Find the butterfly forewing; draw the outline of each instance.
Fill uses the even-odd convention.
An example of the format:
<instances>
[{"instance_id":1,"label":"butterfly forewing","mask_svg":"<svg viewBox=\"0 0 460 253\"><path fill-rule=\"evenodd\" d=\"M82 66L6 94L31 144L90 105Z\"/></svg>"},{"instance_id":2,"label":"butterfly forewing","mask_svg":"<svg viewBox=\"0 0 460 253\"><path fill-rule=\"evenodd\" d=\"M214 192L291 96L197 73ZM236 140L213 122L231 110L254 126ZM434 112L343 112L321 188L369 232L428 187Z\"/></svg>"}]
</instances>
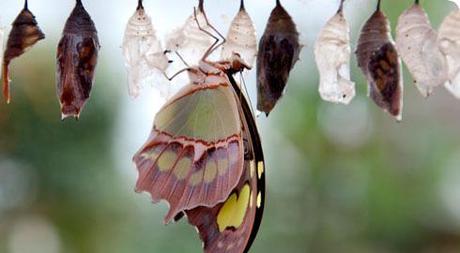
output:
<instances>
[{"instance_id":1,"label":"butterfly forewing","mask_svg":"<svg viewBox=\"0 0 460 253\"><path fill-rule=\"evenodd\" d=\"M24 9L21 11L12 24L12 28L8 38L6 48L3 59L2 80L3 78L3 93L7 103L11 102L10 101L10 88L9 65L12 60L20 56L25 53L27 49L28 49L34 45L39 41L45 38L45 36L39 27L36 20L34 14L28 9L27 0Z\"/></svg>"},{"instance_id":2,"label":"butterfly forewing","mask_svg":"<svg viewBox=\"0 0 460 253\"><path fill-rule=\"evenodd\" d=\"M350 80L350 63L351 57L350 34L350 26L344 16L342 6L338 13L330 19L320 33L315 45L315 58L320 75L320 84L319 91L322 98L326 101L337 103L349 104L355 95L355 83Z\"/></svg>"},{"instance_id":3,"label":"butterfly forewing","mask_svg":"<svg viewBox=\"0 0 460 253\"><path fill-rule=\"evenodd\" d=\"M360 37L358 43L358 47L356 52L358 60L358 64L366 77L368 82L369 95L378 106L393 116L398 120L402 120L402 94L403 92L401 66L400 60L390 33L390 27L387 17L378 9L369 19L362 28Z\"/></svg>"},{"instance_id":4,"label":"butterfly forewing","mask_svg":"<svg viewBox=\"0 0 460 253\"><path fill-rule=\"evenodd\" d=\"M259 47L257 61L257 78L258 96L257 109L268 114L272 111L278 101L281 97L285 89L289 76L291 70L298 61L301 47L299 43L299 35L296 26L291 17L277 0L277 4L271 13L264 33L259 43Z\"/></svg>"},{"instance_id":5,"label":"butterfly forewing","mask_svg":"<svg viewBox=\"0 0 460 253\"><path fill-rule=\"evenodd\" d=\"M62 37L59 43L57 53L57 91L60 102L61 108L62 119L72 116L78 118L87 100L89 99L94 80L94 76L100 47L97 32L94 24L90 16L84 8L80 0L77 0L76 5L68 19L65 25Z\"/></svg>"},{"instance_id":6,"label":"butterfly forewing","mask_svg":"<svg viewBox=\"0 0 460 253\"><path fill-rule=\"evenodd\" d=\"M415 84L423 96L427 97L431 94L434 88L444 83L447 78L447 68L444 56L441 53L437 44L437 32L433 29L426 13L419 3L416 3L403 13L399 18L397 27L396 46L402 58L412 75Z\"/></svg>"},{"instance_id":7,"label":"butterfly forewing","mask_svg":"<svg viewBox=\"0 0 460 253\"><path fill-rule=\"evenodd\" d=\"M227 83L217 83L208 85L200 84L201 85L191 84L185 87L168 102L160 111L155 118L154 128L148 141L135 156L134 160L139 170L138 191L146 191L150 193L154 201L165 200L170 204L170 209L164 221L168 222L180 212L200 206L211 207L225 200L237 184L243 171L243 161L244 151L241 133L242 127L236 102Z\"/></svg>"},{"instance_id":8,"label":"butterfly forewing","mask_svg":"<svg viewBox=\"0 0 460 253\"><path fill-rule=\"evenodd\" d=\"M131 18L130 18L126 27L123 42L123 54L125 58L125 64L128 74L129 93L131 97L136 97L140 94L140 89L150 83L156 87L163 97L169 97L169 86L164 78L163 73L168 66L168 60L165 54L159 39L157 37L151 19L143 7L139 6Z\"/></svg>"},{"instance_id":9,"label":"butterfly forewing","mask_svg":"<svg viewBox=\"0 0 460 253\"><path fill-rule=\"evenodd\" d=\"M265 185L264 162L263 153L255 121L248 103L238 86L231 76L230 77L234 89L236 93L235 99L241 103L240 111L241 119L244 125L243 136L245 145L244 170L241 178L237 186L232 192L225 202L213 207L200 207L186 212L190 223L197 227L204 246L205 253L236 253L247 252L251 246L259 229L263 213L265 193Z\"/></svg>"}]
</instances>

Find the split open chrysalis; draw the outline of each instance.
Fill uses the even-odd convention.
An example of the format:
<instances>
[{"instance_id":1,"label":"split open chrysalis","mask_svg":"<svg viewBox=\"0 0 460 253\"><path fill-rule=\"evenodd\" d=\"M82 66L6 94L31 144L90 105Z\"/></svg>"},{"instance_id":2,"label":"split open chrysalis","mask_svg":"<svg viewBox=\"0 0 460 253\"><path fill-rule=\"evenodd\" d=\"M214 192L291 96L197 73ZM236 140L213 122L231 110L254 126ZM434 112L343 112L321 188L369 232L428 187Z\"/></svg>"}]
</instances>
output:
<instances>
[{"instance_id":1,"label":"split open chrysalis","mask_svg":"<svg viewBox=\"0 0 460 253\"><path fill-rule=\"evenodd\" d=\"M27 49L31 47L40 40L44 39L45 35L38 26L37 22L34 15L28 8L28 4L27 0L26 0L23 9L16 18L12 24L12 29L9 35L6 48L4 53L3 62L2 74L3 84L3 94L7 103L11 101L10 88L9 65L12 60L20 56L25 53Z\"/></svg>"},{"instance_id":2,"label":"split open chrysalis","mask_svg":"<svg viewBox=\"0 0 460 253\"><path fill-rule=\"evenodd\" d=\"M210 30L205 19L207 18L204 9L204 0L199 0L199 4L196 10L185 22L183 26L175 30L170 34L167 37L166 49L172 51L178 52L186 62L191 66L198 65L200 60L207 50L213 43L214 39L207 34L201 31L200 30L197 23L205 30L209 31Z\"/></svg>"},{"instance_id":3,"label":"split open chrysalis","mask_svg":"<svg viewBox=\"0 0 460 253\"><path fill-rule=\"evenodd\" d=\"M66 22L61 40L60 40L57 52L57 93L60 101L61 109L62 119L73 116L78 119L81 111L89 98L94 79L95 69L97 64L98 54L100 47L96 29L94 24L90 16L84 8L81 0L77 0L76 5Z\"/></svg>"},{"instance_id":4,"label":"split open chrysalis","mask_svg":"<svg viewBox=\"0 0 460 253\"><path fill-rule=\"evenodd\" d=\"M396 46L401 57L413 77L415 85L424 97L428 97L432 93L434 88L445 83L447 76L447 68L445 58L440 51L437 42L437 32L433 29L426 13L419 3L419 0L416 0L414 4L399 17L396 33Z\"/></svg>"},{"instance_id":5,"label":"split open chrysalis","mask_svg":"<svg viewBox=\"0 0 460 253\"><path fill-rule=\"evenodd\" d=\"M296 26L291 17L280 3L280 0L276 0L276 6L272 11L270 16L264 33L260 41L257 60L257 79L258 95L257 110L264 112L267 116L271 112L283 94L288 80L290 72L299 58L301 47L299 40L299 35Z\"/></svg>"},{"instance_id":6,"label":"split open chrysalis","mask_svg":"<svg viewBox=\"0 0 460 253\"><path fill-rule=\"evenodd\" d=\"M448 80L445 84L445 87L456 97L460 100L460 35L458 32L460 28L460 10L455 10L445 18L440 27L438 37L438 44L442 54L446 57L448 73ZM457 1L452 1L455 2L457 5Z\"/></svg>"},{"instance_id":7,"label":"split open chrysalis","mask_svg":"<svg viewBox=\"0 0 460 253\"><path fill-rule=\"evenodd\" d=\"M399 121L402 120L403 94L403 83L401 66L401 62L395 47L394 42L391 36L389 21L385 15L380 9L381 0L378 0L377 9L364 25L361 31L356 52L358 60L358 65L368 81L368 94L379 107L393 116Z\"/></svg>"},{"instance_id":8,"label":"split open chrysalis","mask_svg":"<svg viewBox=\"0 0 460 253\"><path fill-rule=\"evenodd\" d=\"M257 41L256 32L254 24L249 15L245 9L244 4L244 0L241 0L240 9L231 24L226 38L226 42L223 46L221 56L223 60L227 60L231 59L234 55L234 53L238 53L243 60L248 66L252 67L254 63L257 52Z\"/></svg>"},{"instance_id":9,"label":"split open chrysalis","mask_svg":"<svg viewBox=\"0 0 460 253\"><path fill-rule=\"evenodd\" d=\"M349 104L356 94L355 89L355 83L350 80L350 63L351 57L350 34L350 26L343 14L343 6L344 0L342 0L338 11L326 24L321 31L315 45L315 59L320 75L320 82L319 91L320 95L323 100L335 103Z\"/></svg>"},{"instance_id":10,"label":"split open chrysalis","mask_svg":"<svg viewBox=\"0 0 460 253\"><path fill-rule=\"evenodd\" d=\"M129 93L131 97L138 97L141 87L150 84L154 85L159 91L161 95L166 98L169 97L169 85L165 83L166 80L163 75L168 66L168 59L165 54L160 41L157 37L151 19L145 10L142 4L142 0L139 0L137 10L129 20L125 31L123 43L123 53L125 60L125 65L128 72Z\"/></svg>"}]
</instances>

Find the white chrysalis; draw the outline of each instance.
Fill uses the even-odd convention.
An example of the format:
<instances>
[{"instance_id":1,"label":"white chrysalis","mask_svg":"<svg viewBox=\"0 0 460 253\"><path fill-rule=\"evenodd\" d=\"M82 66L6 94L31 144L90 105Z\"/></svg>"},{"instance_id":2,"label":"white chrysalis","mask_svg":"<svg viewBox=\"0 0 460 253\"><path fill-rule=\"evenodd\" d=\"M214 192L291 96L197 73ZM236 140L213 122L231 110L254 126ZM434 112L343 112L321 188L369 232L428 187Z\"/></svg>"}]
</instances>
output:
<instances>
[{"instance_id":1,"label":"white chrysalis","mask_svg":"<svg viewBox=\"0 0 460 253\"><path fill-rule=\"evenodd\" d=\"M159 40L156 36L155 31L150 18L146 13L140 1L138 9L130 19L126 27L123 44L123 52L125 59L125 65L128 71L129 87L129 95L136 98L139 94L142 87L149 83L159 90L161 96L167 98L169 95L169 85L165 83L164 72L168 66L168 58L165 56L164 51Z\"/></svg>"},{"instance_id":2,"label":"white chrysalis","mask_svg":"<svg viewBox=\"0 0 460 253\"><path fill-rule=\"evenodd\" d=\"M447 16L442 23L439 30L438 39L438 44L442 53L443 53L446 58L448 71L448 80L445 84L446 88L455 96L460 99L460 33L458 32L460 28L460 11L456 10ZM457 1L452 1L455 2L457 5Z\"/></svg>"},{"instance_id":3,"label":"white chrysalis","mask_svg":"<svg viewBox=\"0 0 460 253\"><path fill-rule=\"evenodd\" d=\"M209 47L213 44L214 40L211 36L200 30L198 24L203 29L209 32L210 28L207 24L203 6L203 1L200 0L200 4L195 13L194 13L186 20L185 24L168 35L166 46L167 49L178 53L189 66L197 65Z\"/></svg>"},{"instance_id":4,"label":"white chrysalis","mask_svg":"<svg viewBox=\"0 0 460 253\"><path fill-rule=\"evenodd\" d=\"M226 42L223 46L221 54L222 59L226 60L231 59L234 53L238 53L246 64L251 67L253 66L255 59L257 55L257 40L255 27L253 22L248 14L245 9L244 5L244 1L242 0L239 11L233 20L230 26L228 33L226 37Z\"/></svg>"},{"instance_id":5,"label":"white chrysalis","mask_svg":"<svg viewBox=\"0 0 460 253\"><path fill-rule=\"evenodd\" d=\"M323 100L335 103L349 104L355 95L355 83L350 80L350 63L351 57L350 34L350 26L343 14L343 0L337 13L332 17L321 31L315 45L315 58L318 69L320 73L320 82L319 91Z\"/></svg>"},{"instance_id":6,"label":"white chrysalis","mask_svg":"<svg viewBox=\"0 0 460 253\"><path fill-rule=\"evenodd\" d=\"M413 6L407 10L403 12L399 18L396 33L396 46L401 57L405 63L413 78L416 86L424 97L428 97L432 92L434 88L444 83L447 79L447 68L445 58L440 51L437 45L437 32L433 29L426 13L417 0Z\"/></svg>"}]
</instances>

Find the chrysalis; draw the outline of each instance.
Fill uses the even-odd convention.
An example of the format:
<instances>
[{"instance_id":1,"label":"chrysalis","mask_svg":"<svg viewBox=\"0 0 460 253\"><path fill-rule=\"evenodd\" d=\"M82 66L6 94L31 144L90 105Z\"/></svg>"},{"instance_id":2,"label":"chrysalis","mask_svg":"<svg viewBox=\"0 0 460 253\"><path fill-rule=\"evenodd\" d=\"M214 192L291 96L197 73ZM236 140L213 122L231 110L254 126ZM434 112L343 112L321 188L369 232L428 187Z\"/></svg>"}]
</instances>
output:
<instances>
[{"instance_id":1,"label":"chrysalis","mask_svg":"<svg viewBox=\"0 0 460 253\"><path fill-rule=\"evenodd\" d=\"M233 20L230 26L229 31L226 37L226 42L223 46L222 53L222 59L227 60L231 59L234 53L238 53L246 64L251 67L254 63L255 58L257 54L257 41L256 32L254 24L249 15L245 9L243 0L241 0L240 10L236 16Z\"/></svg>"},{"instance_id":2,"label":"chrysalis","mask_svg":"<svg viewBox=\"0 0 460 253\"><path fill-rule=\"evenodd\" d=\"M350 63L351 57L350 34L350 26L343 14L343 4L344 0L342 0L338 12L327 23L320 33L315 45L315 58L320 75L320 82L319 91L323 100L338 103L349 104L355 95L355 83L350 80Z\"/></svg>"},{"instance_id":3,"label":"chrysalis","mask_svg":"<svg viewBox=\"0 0 460 253\"><path fill-rule=\"evenodd\" d=\"M387 18L384 13L380 10L380 0L378 2L377 9L362 28L356 52L359 66L367 78L369 90L369 95L377 105L387 112L395 117L398 121L402 120L403 92L403 85L401 63L393 41L391 36L389 23Z\"/></svg>"},{"instance_id":4,"label":"chrysalis","mask_svg":"<svg viewBox=\"0 0 460 253\"><path fill-rule=\"evenodd\" d=\"M446 57L448 72L448 80L445 84L446 88L456 97L460 99L460 34L457 32L460 28L460 11L456 10L446 17L442 23L439 30L438 39L438 44L442 53Z\"/></svg>"},{"instance_id":5,"label":"chrysalis","mask_svg":"<svg viewBox=\"0 0 460 253\"><path fill-rule=\"evenodd\" d=\"M259 50L257 60L257 75L258 97L257 110L264 112L268 116L284 92L289 76L291 70L299 58L301 47L299 43L299 35L297 31L296 26L291 17L282 6L280 0L276 0L276 6L271 13L264 33L259 44Z\"/></svg>"},{"instance_id":6,"label":"chrysalis","mask_svg":"<svg viewBox=\"0 0 460 253\"><path fill-rule=\"evenodd\" d=\"M209 30L206 20L207 18L204 11L203 0L199 0L199 5L197 10L188 18L183 26L177 29L172 33L168 35L166 46L167 50L175 51L179 53L189 66L197 65L207 50L213 43L214 39L199 29L197 21L204 30Z\"/></svg>"},{"instance_id":7,"label":"chrysalis","mask_svg":"<svg viewBox=\"0 0 460 253\"><path fill-rule=\"evenodd\" d=\"M3 62L2 74L3 84L3 94L5 98L7 103L9 103L11 98L10 93L10 88L9 65L12 60L20 56L24 53L31 47L40 40L44 39L46 37L38 26L37 22L34 15L28 8L28 4L27 0L26 1L23 10L19 14L14 21L12 25L12 29L9 35L6 48L4 55Z\"/></svg>"},{"instance_id":8,"label":"chrysalis","mask_svg":"<svg viewBox=\"0 0 460 253\"><path fill-rule=\"evenodd\" d=\"M160 92L163 97L169 97L169 92L168 85L161 82L166 80L163 75L164 72L168 66L168 61L160 42L156 35L155 31L150 18L147 14L140 0L136 11L129 21L126 27L123 43L123 52L125 59L125 65L128 71L129 87L129 92L130 96L135 97L139 96L140 88L150 83L154 85Z\"/></svg>"},{"instance_id":9,"label":"chrysalis","mask_svg":"<svg viewBox=\"0 0 460 253\"><path fill-rule=\"evenodd\" d=\"M100 47L96 29L94 24L90 16L83 7L81 0L77 0L76 5L66 23L63 31L63 35L59 43L57 54L57 91L60 100L62 119L72 116L78 119L81 111L90 95L91 90L94 80L94 75L97 62L98 52Z\"/></svg>"},{"instance_id":10,"label":"chrysalis","mask_svg":"<svg viewBox=\"0 0 460 253\"><path fill-rule=\"evenodd\" d=\"M396 46L402 58L413 77L415 84L424 97L428 97L432 92L434 88L444 83L447 78L447 68L444 56L440 52L437 42L437 33L432 27L427 15L423 8L420 5L418 0L416 0L414 5L403 13L399 18L397 27Z\"/></svg>"}]
</instances>

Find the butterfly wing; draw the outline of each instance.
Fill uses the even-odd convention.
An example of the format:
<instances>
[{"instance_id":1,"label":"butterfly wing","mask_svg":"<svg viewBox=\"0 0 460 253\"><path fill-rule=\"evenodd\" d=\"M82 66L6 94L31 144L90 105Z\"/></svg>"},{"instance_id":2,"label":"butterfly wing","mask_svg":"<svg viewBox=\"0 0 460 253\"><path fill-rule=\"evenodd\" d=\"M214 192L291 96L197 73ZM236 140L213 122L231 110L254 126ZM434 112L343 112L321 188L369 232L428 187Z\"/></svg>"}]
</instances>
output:
<instances>
[{"instance_id":1,"label":"butterfly wing","mask_svg":"<svg viewBox=\"0 0 460 253\"><path fill-rule=\"evenodd\" d=\"M268 115L273 109L278 101L281 97L285 89L291 69L293 68L299 57L300 50L299 37L295 24L290 16L278 2L271 14L265 31L259 43L259 50L257 60L257 75L258 97L257 109L264 112Z\"/></svg>"},{"instance_id":2,"label":"butterfly wing","mask_svg":"<svg viewBox=\"0 0 460 253\"><path fill-rule=\"evenodd\" d=\"M165 218L165 223L169 221L181 212L201 206L206 207L212 207L226 200L239 181L243 172L244 150L242 135L242 127L237 105L232 93L227 84L200 85L196 84L190 84L177 93L160 111L155 118L154 126L150 138L134 157L135 162L139 172L139 178L137 184L137 191L145 191L150 193L154 201L165 200L169 203L170 209Z\"/></svg>"},{"instance_id":3,"label":"butterfly wing","mask_svg":"<svg viewBox=\"0 0 460 253\"><path fill-rule=\"evenodd\" d=\"M444 56L440 52L437 42L437 33L432 27L427 15L423 8L417 3L403 13L399 18L397 27L396 46L402 58L409 70L414 80L415 84L423 96L427 97L431 94L434 88L444 83L447 78L447 68Z\"/></svg>"},{"instance_id":4,"label":"butterfly wing","mask_svg":"<svg viewBox=\"0 0 460 253\"><path fill-rule=\"evenodd\" d=\"M366 77L368 82L369 91L369 95L378 106L393 116L398 120L402 120L402 108L403 104L402 97L403 90L401 65L399 57L391 37L389 23L387 17L378 9L369 19L362 28L358 43L358 47L356 52L358 60L358 64Z\"/></svg>"},{"instance_id":5,"label":"butterfly wing","mask_svg":"<svg viewBox=\"0 0 460 253\"><path fill-rule=\"evenodd\" d=\"M186 212L188 218L190 223L197 227L204 246L205 253L236 253L247 252L251 246L255 238L259 228L263 214L265 193L265 187L264 160L262 147L254 118L248 103L238 86L230 75L231 82L236 92L236 97L241 103L241 117L244 124L243 137L245 144L244 170L237 186L232 192L225 202L213 207L200 207Z\"/></svg>"},{"instance_id":6,"label":"butterfly wing","mask_svg":"<svg viewBox=\"0 0 460 253\"><path fill-rule=\"evenodd\" d=\"M2 76L3 82L3 93L5 98L8 104L10 101L10 88L9 65L12 60L20 56L26 52L26 50L34 45L39 41L45 38L45 36L39 27L35 18L31 11L26 6L15 19L12 25L12 29L9 35L6 48L4 55L3 62ZM2 42L3 45L3 39Z\"/></svg>"},{"instance_id":7,"label":"butterfly wing","mask_svg":"<svg viewBox=\"0 0 460 253\"><path fill-rule=\"evenodd\" d=\"M315 45L315 58L320 75L320 82L319 91L322 98L326 101L337 103L349 104L356 94L355 89L355 84L350 79L350 62L351 58L350 33L350 27L341 10L330 19L320 33Z\"/></svg>"},{"instance_id":8,"label":"butterfly wing","mask_svg":"<svg viewBox=\"0 0 460 253\"><path fill-rule=\"evenodd\" d=\"M100 47L96 29L94 24L89 15L84 8L81 2L77 1L77 3L66 23L62 37L59 43L57 54L57 89L61 107L62 119L72 116L78 118L81 111L89 98L94 80L94 76L98 57L98 52Z\"/></svg>"}]
</instances>

